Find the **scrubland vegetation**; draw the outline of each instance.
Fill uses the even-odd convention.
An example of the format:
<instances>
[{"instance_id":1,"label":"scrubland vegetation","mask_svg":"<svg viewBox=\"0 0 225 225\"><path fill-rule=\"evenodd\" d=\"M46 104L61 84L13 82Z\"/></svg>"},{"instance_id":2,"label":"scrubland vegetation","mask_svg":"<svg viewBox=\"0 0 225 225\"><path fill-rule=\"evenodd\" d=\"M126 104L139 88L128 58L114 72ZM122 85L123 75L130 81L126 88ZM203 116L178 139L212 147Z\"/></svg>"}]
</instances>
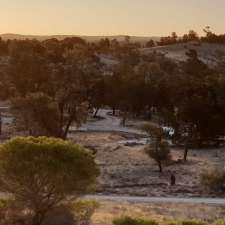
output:
<instances>
[{"instance_id":1,"label":"scrubland vegetation","mask_svg":"<svg viewBox=\"0 0 225 225\"><path fill-rule=\"evenodd\" d=\"M0 132L2 143L0 150L0 190L6 198L0 202L0 225L12 224L55 225L50 216L62 210L66 211L73 223L87 225L91 223L91 217L99 203L78 201L83 196L96 190L101 193L137 194L137 188L143 187L149 189L149 184L138 182L147 174L149 180L153 180L150 184L166 195L174 189L165 184L165 177L173 173L173 168L177 167L183 179L197 176L197 193L192 190L192 194L208 196L225 196L225 176L223 148L218 151L217 163L205 171L198 165L211 148L223 147L225 136L225 87L224 52L218 52L215 62L207 64L199 59L197 51L191 48L186 51L187 60L177 62L156 51L146 54L142 53L140 44L132 42L128 36L122 41L104 39L94 43L89 43L80 38L75 37L62 40L52 39L42 41L34 40L0 40L0 99L6 106L0 117ZM107 109L111 120L120 118L120 127L128 127L130 121L138 120L139 126L132 125L140 132L134 134L119 132L108 132L111 136L107 139L106 132L96 134L90 143L91 134L86 131L84 140L79 139L79 128L88 121L96 122L103 120L99 115L100 109ZM181 39L173 32L171 37L161 38L159 46L193 41L224 44L224 35L215 35L207 26L205 30L206 36L201 38L192 30ZM202 225L206 223L191 221L165 222L124 217L113 220L114 225L155 225L159 224L192 225ZM138 149L117 143L131 135L147 139L146 146L138 145ZM152 158L160 170L156 172L149 166ZM176 193L186 194L183 183ZM145 47L152 48L157 44L150 40ZM11 122L5 125L4 120L6 115L11 117ZM118 181L125 185L125 189L121 190L118 186ZM190 154L191 149L200 149L198 153ZM198 168L197 173L192 176L193 168ZM220 221L213 224L223 225L225 221ZM148 190L143 196L153 194ZM104 140L96 141L103 134ZM155 184L156 175L160 182ZM214 163L209 158L207 163ZM140 125L140 121L144 121L144 125ZM201 150L202 156L197 156Z\"/></svg>"}]
</instances>

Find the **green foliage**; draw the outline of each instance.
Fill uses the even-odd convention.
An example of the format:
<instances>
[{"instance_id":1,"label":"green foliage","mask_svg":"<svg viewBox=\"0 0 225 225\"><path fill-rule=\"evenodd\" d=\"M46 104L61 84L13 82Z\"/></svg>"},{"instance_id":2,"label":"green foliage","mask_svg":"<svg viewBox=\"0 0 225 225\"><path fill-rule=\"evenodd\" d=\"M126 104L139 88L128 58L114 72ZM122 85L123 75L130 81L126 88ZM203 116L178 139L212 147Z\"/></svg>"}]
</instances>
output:
<instances>
[{"instance_id":1,"label":"green foliage","mask_svg":"<svg viewBox=\"0 0 225 225\"><path fill-rule=\"evenodd\" d=\"M178 220L173 220L175 221L170 221L166 222L166 224L164 225L207 225L207 223L201 221L193 220L186 220L182 221Z\"/></svg>"},{"instance_id":2,"label":"green foliage","mask_svg":"<svg viewBox=\"0 0 225 225\"><path fill-rule=\"evenodd\" d=\"M170 160L171 158L170 149L168 143L163 141L164 142L154 143L153 143L147 146L145 149L146 154L157 162L159 167L160 172L162 172L162 163L164 163Z\"/></svg>"},{"instance_id":3,"label":"green foliage","mask_svg":"<svg viewBox=\"0 0 225 225\"><path fill-rule=\"evenodd\" d=\"M185 220L180 223L183 225L207 225L207 223L199 221L191 220Z\"/></svg>"},{"instance_id":4,"label":"green foliage","mask_svg":"<svg viewBox=\"0 0 225 225\"><path fill-rule=\"evenodd\" d=\"M66 139L69 130L72 125L79 126L86 121L88 114L88 109L93 108L110 107L114 110L120 110L123 116L124 125L127 117L131 115L138 116L143 116L148 119L155 117L165 124L176 129L174 141L184 143L183 136L186 127L193 127L193 133L190 142L194 141L199 145L207 141L214 141L225 134L225 91L225 75L223 59L221 54L217 65L210 67L199 59L197 51L191 49L187 53L188 60L179 64L159 53L140 54L140 44L134 43L127 36L123 43L116 40L103 39L98 42L90 44L79 38L67 38L63 40L52 39L41 42L36 40L12 41L8 42L0 41L0 45L5 46L10 58L4 69L0 68L0 97L9 99L16 98L16 119L22 121L26 131L29 130L32 135L44 135L60 137ZM170 36L162 38L161 44L168 44L195 40L199 41L198 34L192 30L181 39L174 31ZM224 38L224 35L220 36L215 35L209 27L205 29L206 35L205 41ZM104 63L105 55L112 57L112 63ZM150 41L147 45L151 46L155 43ZM103 76L107 73L111 76Z\"/></svg>"},{"instance_id":5,"label":"green foliage","mask_svg":"<svg viewBox=\"0 0 225 225\"><path fill-rule=\"evenodd\" d=\"M118 218L117 218L113 220L113 224L116 225L158 225L158 223L152 220L142 219L137 219L136 217L136 219L126 216Z\"/></svg>"},{"instance_id":6,"label":"green foliage","mask_svg":"<svg viewBox=\"0 0 225 225\"><path fill-rule=\"evenodd\" d=\"M0 199L0 224L6 225L5 224L5 223L7 219L7 213L11 206L12 206L13 202L13 200L11 199L5 200L7 199Z\"/></svg>"},{"instance_id":7,"label":"green foliage","mask_svg":"<svg viewBox=\"0 0 225 225\"><path fill-rule=\"evenodd\" d=\"M99 70L99 61L92 50L88 48L88 46L84 40L75 38L76 39L67 39L60 43L56 41L47 41L43 44L35 41L19 42L15 44L12 51L7 76L9 81L9 85L13 90L9 99L13 99L12 103L17 121L22 121L22 123L16 123L20 128L24 128L25 131L30 131L30 135L41 135L58 137L66 139L67 135L72 124L79 126L86 121L88 113L88 108L92 101L93 91L97 84L98 78L101 74ZM64 62L56 63L62 60Z\"/></svg>"},{"instance_id":8,"label":"green foliage","mask_svg":"<svg viewBox=\"0 0 225 225\"><path fill-rule=\"evenodd\" d=\"M42 220L46 212L58 205L70 195L77 197L92 190L94 184L97 176L99 175L99 171L95 163L92 155L85 149L81 146L73 144L59 139L43 137L36 138L32 137L23 138L22 136L11 140L2 145L0 149L0 175L1 191L11 193L20 204L29 209L34 213L34 217L38 220Z\"/></svg>"},{"instance_id":9,"label":"green foliage","mask_svg":"<svg viewBox=\"0 0 225 225\"><path fill-rule=\"evenodd\" d=\"M221 219L216 221L212 224L215 225L225 225L225 219Z\"/></svg>"},{"instance_id":10,"label":"green foliage","mask_svg":"<svg viewBox=\"0 0 225 225\"><path fill-rule=\"evenodd\" d=\"M14 200L7 200L3 199L5 200L1 199L0 200L0 210L3 209L4 209L11 205L13 201Z\"/></svg>"},{"instance_id":11,"label":"green foliage","mask_svg":"<svg viewBox=\"0 0 225 225\"><path fill-rule=\"evenodd\" d=\"M92 216L97 208L99 207L99 203L95 201L87 200L78 200L75 202L70 203L67 205L61 205L53 210L49 213L48 214L43 224L46 225L56 225L54 224L61 225L73 224L80 225L90 225Z\"/></svg>"},{"instance_id":12,"label":"green foliage","mask_svg":"<svg viewBox=\"0 0 225 225\"><path fill-rule=\"evenodd\" d=\"M133 218L128 216L124 216L122 217L116 218L113 220L113 224L116 225L158 225L159 223L153 220L149 220L137 218ZM167 221L160 224L167 225L207 225L207 223L201 221L193 220L174 220L170 221ZM220 223L217 225L223 225L223 220L217 222Z\"/></svg>"},{"instance_id":13,"label":"green foliage","mask_svg":"<svg viewBox=\"0 0 225 225\"><path fill-rule=\"evenodd\" d=\"M145 148L145 152L152 158L157 162L170 160L171 158L170 154L170 150L169 146L167 142L161 142L156 148L155 144L152 144Z\"/></svg>"},{"instance_id":14,"label":"green foliage","mask_svg":"<svg viewBox=\"0 0 225 225\"><path fill-rule=\"evenodd\" d=\"M201 176L201 180L203 185L207 188L212 191L225 191L225 169L221 168L214 168L216 169L207 170L209 171L204 171Z\"/></svg>"},{"instance_id":15,"label":"green foliage","mask_svg":"<svg viewBox=\"0 0 225 225\"><path fill-rule=\"evenodd\" d=\"M29 130L29 134L35 136L42 135L60 137L60 128L59 119L60 115L57 107L57 103L49 96L43 93L33 93L23 97L17 97L12 100L12 110L16 116L16 120L17 128L24 130Z\"/></svg>"},{"instance_id":16,"label":"green foliage","mask_svg":"<svg viewBox=\"0 0 225 225\"><path fill-rule=\"evenodd\" d=\"M145 152L148 156L156 161L159 167L160 172L162 172L162 163L163 163L170 160L171 158L170 150L169 145L166 141L162 141L163 136L163 132L162 128L150 124L146 124L143 128L144 131L148 133L151 138L151 144L150 144L145 148Z\"/></svg>"}]
</instances>

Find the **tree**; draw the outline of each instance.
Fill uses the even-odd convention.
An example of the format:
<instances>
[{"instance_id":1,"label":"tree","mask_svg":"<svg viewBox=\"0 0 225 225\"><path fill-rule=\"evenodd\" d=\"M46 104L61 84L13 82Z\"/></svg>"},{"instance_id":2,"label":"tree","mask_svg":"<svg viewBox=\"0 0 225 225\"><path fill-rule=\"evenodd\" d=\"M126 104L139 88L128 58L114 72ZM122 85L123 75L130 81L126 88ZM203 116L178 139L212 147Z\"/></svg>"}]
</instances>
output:
<instances>
[{"instance_id":1,"label":"tree","mask_svg":"<svg viewBox=\"0 0 225 225\"><path fill-rule=\"evenodd\" d=\"M177 36L176 32L172 32L171 36L163 37L161 37L159 42L157 42L159 46L161 46L175 44L177 43L178 36Z\"/></svg>"},{"instance_id":2,"label":"tree","mask_svg":"<svg viewBox=\"0 0 225 225\"><path fill-rule=\"evenodd\" d=\"M0 67L0 101L4 101L9 99L10 95L10 87L7 77L7 69L4 67ZM2 113L0 109L0 137L2 134Z\"/></svg>"},{"instance_id":3,"label":"tree","mask_svg":"<svg viewBox=\"0 0 225 225\"><path fill-rule=\"evenodd\" d=\"M184 34L183 37L183 41L185 42L194 41L198 41L199 39L198 33L193 30L191 30L187 33L189 34Z\"/></svg>"},{"instance_id":4,"label":"tree","mask_svg":"<svg viewBox=\"0 0 225 225\"><path fill-rule=\"evenodd\" d=\"M171 159L170 151L168 143L162 140L163 136L163 132L162 128L152 125L146 125L144 128L145 131L150 135L151 139L151 144L148 145L145 149L146 154L157 162L159 168L159 172L163 172L163 169L162 164L167 161Z\"/></svg>"},{"instance_id":5,"label":"tree","mask_svg":"<svg viewBox=\"0 0 225 225\"><path fill-rule=\"evenodd\" d=\"M177 42L178 36L176 33L177 32L172 32L171 36L173 41L174 41L175 44Z\"/></svg>"},{"instance_id":6,"label":"tree","mask_svg":"<svg viewBox=\"0 0 225 225\"><path fill-rule=\"evenodd\" d=\"M202 147L202 144L213 143L217 144L219 137L224 135L225 117L224 119L225 107L225 98L223 90L225 86L223 73L221 69L210 68L199 59L196 50L190 50L187 54L188 58L186 62L181 63L181 70L177 77L176 81L173 81L169 76L168 84L174 83L172 95L168 95L172 100L172 110L169 112L176 112L171 118L171 124L175 130L178 130L178 141L184 144L184 161L186 161L188 157L188 153L191 146ZM167 111L166 115L168 115Z\"/></svg>"},{"instance_id":7,"label":"tree","mask_svg":"<svg viewBox=\"0 0 225 225\"><path fill-rule=\"evenodd\" d=\"M16 48L12 54L9 66L9 73L8 73L10 84L14 91L13 96L25 96L30 93L47 91L49 88L48 84L51 84L51 70L50 65L44 55L36 52L32 51L31 47L26 47L29 49L22 50Z\"/></svg>"},{"instance_id":8,"label":"tree","mask_svg":"<svg viewBox=\"0 0 225 225\"><path fill-rule=\"evenodd\" d=\"M49 136L60 137L63 130L65 128L60 126L60 114L56 101L52 100L49 96L43 93L33 93L23 97L18 97L13 99L11 104L13 113L14 113L16 120L17 129L29 132L29 135L36 136L42 135Z\"/></svg>"},{"instance_id":9,"label":"tree","mask_svg":"<svg viewBox=\"0 0 225 225\"><path fill-rule=\"evenodd\" d=\"M106 100L106 92L110 90L106 90L106 86L104 77L101 77L98 82L95 82L94 86L93 84L93 89L91 99L90 101L91 105L95 110L93 117L96 118L99 110L100 108L105 106Z\"/></svg>"},{"instance_id":10,"label":"tree","mask_svg":"<svg viewBox=\"0 0 225 225\"><path fill-rule=\"evenodd\" d=\"M16 202L20 204L24 210L29 210L32 217L32 225L42 225L48 212L49 212L59 205L64 203L67 199L69 197L73 196L75 199L88 192L91 190L99 173L98 169L91 154L81 146L64 141L60 139L41 137L37 138L31 137L24 138L20 137L11 140L0 146L0 187L2 192L6 192L12 194L14 197Z\"/></svg>"},{"instance_id":11,"label":"tree","mask_svg":"<svg viewBox=\"0 0 225 225\"><path fill-rule=\"evenodd\" d=\"M79 126L86 120L88 113L88 109L91 105L93 98L93 93L101 77L100 64L98 57L94 53L88 46L74 40L66 40L64 44L68 45L68 49L63 53L63 63L56 63L58 60L49 61L49 58L42 54L26 50L21 52L15 52L19 57L12 56L9 77L10 84L13 88L13 94L14 98L13 105L16 110L16 115L25 122L25 127L32 131L32 135L43 135L59 137L66 139L70 128L72 124ZM73 44L74 48L72 49L69 48ZM40 113L42 111L42 117Z\"/></svg>"},{"instance_id":12,"label":"tree","mask_svg":"<svg viewBox=\"0 0 225 225\"><path fill-rule=\"evenodd\" d=\"M98 43L98 47L100 51L104 53L108 53L110 49L110 44L111 44L109 39L108 38L105 38L101 39Z\"/></svg>"},{"instance_id":13,"label":"tree","mask_svg":"<svg viewBox=\"0 0 225 225\"><path fill-rule=\"evenodd\" d=\"M188 34L190 42L191 41L199 40L199 36L198 36L197 32L193 31L195 30L190 30Z\"/></svg>"},{"instance_id":14,"label":"tree","mask_svg":"<svg viewBox=\"0 0 225 225\"><path fill-rule=\"evenodd\" d=\"M152 39L150 40L146 43L146 48L150 48L155 47L155 43Z\"/></svg>"}]
</instances>

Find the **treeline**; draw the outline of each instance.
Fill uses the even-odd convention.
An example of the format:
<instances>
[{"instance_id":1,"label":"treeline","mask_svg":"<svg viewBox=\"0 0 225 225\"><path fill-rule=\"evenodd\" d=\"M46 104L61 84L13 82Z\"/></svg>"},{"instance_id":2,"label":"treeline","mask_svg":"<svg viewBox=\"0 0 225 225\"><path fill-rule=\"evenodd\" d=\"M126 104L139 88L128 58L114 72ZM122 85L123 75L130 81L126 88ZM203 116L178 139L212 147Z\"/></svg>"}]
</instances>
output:
<instances>
[{"instance_id":1,"label":"treeline","mask_svg":"<svg viewBox=\"0 0 225 225\"><path fill-rule=\"evenodd\" d=\"M143 55L135 43L131 43L128 37L122 44L112 41L115 45L110 45L110 50L103 47L108 45L101 42L96 44L90 44L79 38L71 38L61 41L53 39L41 42L34 40L0 42L7 45L7 54L1 58L0 83L1 98L10 100L18 128L26 131L31 135L42 135L66 138L71 126L80 126L86 119L91 109L95 109L96 116L99 108L106 107L111 107L113 111L120 110L123 117L124 126L128 116L144 116L148 119L158 118L158 124L172 126L175 131L174 142L186 143L187 149L194 141L200 145L206 141L214 141L225 135L225 72L223 62L218 59L218 65L211 69L199 59L196 51L192 50L187 52L188 60L182 63L176 63L157 53L152 53L148 55ZM104 62L106 53L112 59L113 63Z\"/></svg>"},{"instance_id":2,"label":"treeline","mask_svg":"<svg viewBox=\"0 0 225 225\"><path fill-rule=\"evenodd\" d=\"M158 46L162 46L180 43L186 43L194 41L201 43L208 43L225 44L225 34L217 34L213 32L209 26L203 29L205 36L200 36L197 32L193 30L189 30L187 33L182 36L178 36L176 32L172 32L171 35L161 37L158 41L151 39L149 41L145 42L132 41L131 37L127 36L124 36L124 41L118 41L116 38L111 40L108 38L103 38L98 41L94 42L88 42L83 39L78 37L66 38L63 40L59 40L55 38L49 39L41 42L45 47L50 46L53 48L57 46L59 52L63 51L66 48L72 48L74 43L78 43L82 45L88 44L89 46L97 51L105 52L106 53L111 52L116 49L123 48L126 43L132 44L135 48L149 48ZM22 42L19 40L2 40L0 36L0 55L6 55L10 53L11 46L15 44L15 42ZM28 41L35 42L35 40L25 40Z\"/></svg>"},{"instance_id":3,"label":"treeline","mask_svg":"<svg viewBox=\"0 0 225 225\"><path fill-rule=\"evenodd\" d=\"M190 30L186 35L185 33L182 37L178 37L178 35L174 32L169 36L160 38L160 41L156 42L156 43L151 40L146 44L146 47L162 46L180 43L187 43L193 41L194 41L200 44L201 43L208 43L221 44L225 44L225 34L216 34L211 31L210 27L207 26L205 29L203 29L205 36L201 37L196 31L192 30Z\"/></svg>"}]
</instances>

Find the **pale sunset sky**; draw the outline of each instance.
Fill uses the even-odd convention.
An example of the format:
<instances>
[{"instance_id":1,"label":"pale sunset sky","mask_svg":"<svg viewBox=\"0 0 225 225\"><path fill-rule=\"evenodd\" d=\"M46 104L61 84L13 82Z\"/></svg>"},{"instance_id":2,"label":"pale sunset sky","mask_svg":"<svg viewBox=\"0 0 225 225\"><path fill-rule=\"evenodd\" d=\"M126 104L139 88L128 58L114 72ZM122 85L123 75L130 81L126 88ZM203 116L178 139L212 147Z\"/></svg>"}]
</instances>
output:
<instances>
[{"instance_id":1,"label":"pale sunset sky","mask_svg":"<svg viewBox=\"0 0 225 225\"><path fill-rule=\"evenodd\" d=\"M205 26L210 26L215 33L225 33L225 0L0 0L0 33L11 33L43 35L60 34L89 35L117 35L156 36L169 35L172 31L176 31L180 35L191 29L195 30L201 34L202 30Z\"/></svg>"}]
</instances>

